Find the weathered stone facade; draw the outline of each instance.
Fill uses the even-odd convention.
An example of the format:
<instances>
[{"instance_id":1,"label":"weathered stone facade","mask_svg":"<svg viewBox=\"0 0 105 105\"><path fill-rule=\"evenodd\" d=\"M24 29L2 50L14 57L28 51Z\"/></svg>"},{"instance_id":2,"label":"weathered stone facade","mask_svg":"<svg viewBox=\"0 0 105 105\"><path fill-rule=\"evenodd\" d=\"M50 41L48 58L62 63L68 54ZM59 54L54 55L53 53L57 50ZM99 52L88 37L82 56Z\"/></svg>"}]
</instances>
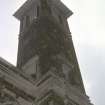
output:
<instances>
[{"instance_id":1,"label":"weathered stone facade","mask_svg":"<svg viewBox=\"0 0 105 105\"><path fill-rule=\"evenodd\" d=\"M73 46L71 34L69 28L67 21L67 18L73 14L71 10L70 10L59 0L28 0L14 15L16 18L20 20L20 25L19 44L18 48L17 67L16 67L4 60L5 59L0 58L0 105L59 105L57 104L66 105L92 105L89 100L88 96L86 95L81 76L74 48Z\"/></svg>"}]
</instances>

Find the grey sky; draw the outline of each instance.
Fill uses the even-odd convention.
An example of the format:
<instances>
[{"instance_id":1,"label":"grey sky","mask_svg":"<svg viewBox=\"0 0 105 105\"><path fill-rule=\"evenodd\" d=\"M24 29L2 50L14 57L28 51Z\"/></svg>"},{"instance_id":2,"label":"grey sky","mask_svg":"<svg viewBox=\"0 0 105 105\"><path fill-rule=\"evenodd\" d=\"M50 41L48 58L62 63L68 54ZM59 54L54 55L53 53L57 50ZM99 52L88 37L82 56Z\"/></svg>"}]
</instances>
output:
<instances>
[{"instance_id":1,"label":"grey sky","mask_svg":"<svg viewBox=\"0 0 105 105\"><path fill-rule=\"evenodd\" d=\"M78 60L82 74L87 93L90 97L90 98L95 105L105 105L104 103L105 95L105 0L62 0L74 13L75 14L71 17L70 17L68 21L70 26L70 30L71 30L75 48L77 54ZM16 63L17 47L18 38L19 28L19 23L12 15L19 7L25 0L1 0L0 5L0 56L4 58L10 62L14 64Z\"/></svg>"}]
</instances>

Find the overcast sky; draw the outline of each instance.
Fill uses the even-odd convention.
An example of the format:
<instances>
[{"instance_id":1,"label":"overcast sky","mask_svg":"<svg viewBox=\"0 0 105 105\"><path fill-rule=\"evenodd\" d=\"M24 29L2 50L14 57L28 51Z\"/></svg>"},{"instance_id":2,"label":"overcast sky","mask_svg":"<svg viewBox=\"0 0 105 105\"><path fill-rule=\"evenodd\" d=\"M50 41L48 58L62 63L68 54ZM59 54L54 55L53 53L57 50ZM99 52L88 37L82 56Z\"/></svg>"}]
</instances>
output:
<instances>
[{"instance_id":1,"label":"overcast sky","mask_svg":"<svg viewBox=\"0 0 105 105\"><path fill-rule=\"evenodd\" d=\"M95 105L105 105L105 58L105 0L62 0L74 13L68 20L73 39L74 44L78 60L82 74L83 79L85 86L87 94L91 97L90 98L94 104ZM26 1L24 0L1 0L0 3L0 56L4 58L10 62L15 65L16 64L17 48L18 43L19 25L19 21L18 21L12 16L13 14L20 6L22 4Z\"/></svg>"}]
</instances>

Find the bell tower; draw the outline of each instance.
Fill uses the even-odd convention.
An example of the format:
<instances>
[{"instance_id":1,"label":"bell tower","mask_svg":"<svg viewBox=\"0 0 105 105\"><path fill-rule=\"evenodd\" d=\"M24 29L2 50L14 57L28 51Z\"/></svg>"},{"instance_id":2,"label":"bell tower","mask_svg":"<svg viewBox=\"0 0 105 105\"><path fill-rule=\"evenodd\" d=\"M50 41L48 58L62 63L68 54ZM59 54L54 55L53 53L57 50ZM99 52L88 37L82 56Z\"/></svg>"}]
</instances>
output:
<instances>
[{"instance_id":1,"label":"bell tower","mask_svg":"<svg viewBox=\"0 0 105 105\"><path fill-rule=\"evenodd\" d=\"M59 103L63 105L65 104L74 105L91 105L86 95L81 75L76 56L72 40L72 37L69 28L67 20L67 18L73 14L71 10L70 10L59 0L27 0L23 5L14 15L20 22L19 44L18 47L17 66L18 68L31 77L37 86L37 88L38 92L36 92L37 96L36 101L35 99L36 104L41 105L45 104L54 105L59 104Z\"/></svg>"}]
</instances>

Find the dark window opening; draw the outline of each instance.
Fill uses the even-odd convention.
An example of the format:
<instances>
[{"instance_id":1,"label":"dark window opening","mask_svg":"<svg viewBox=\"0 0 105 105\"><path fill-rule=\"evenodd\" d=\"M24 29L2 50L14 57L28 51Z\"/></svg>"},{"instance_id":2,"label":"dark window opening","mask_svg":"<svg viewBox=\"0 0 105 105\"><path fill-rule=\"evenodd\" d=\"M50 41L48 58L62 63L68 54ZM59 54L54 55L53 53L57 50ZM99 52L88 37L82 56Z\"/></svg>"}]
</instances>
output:
<instances>
[{"instance_id":1,"label":"dark window opening","mask_svg":"<svg viewBox=\"0 0 105 105\"><path fill-rule=\"evenodd\" d=\"M63 21L62 22L62 18L63 17L59 16L59 20L61 24Z\"/></svg>"},{"instance_id":2,"label":"dark window opening","mask_svg":"<svg viewBox=\"0 0 105 105\"><path fill-rule=\"evenodd\" d=\"M39 6L37 6L37 17L39 17Z\"/></svg>"},{"instance_id":3,"label":"dark window opening","mask_svg":"<svg viewBox=\"0 0 105 105\"><path fill-rule=\"evenodd\" d=\"M51 8L48 6L48 8L47 8L49 13L51 14L52 12Z\"/></svg>"},{"instance_id":4,"label":"dark window opening","mask_svg":"<svg viewBox=\"0 0 105 105\"><path fill-rule=\"evenodd\" d=\"M24 26L23 21L24 18L22 18L20 25L20 33L22 31Z\"/></svg>"},{"instance_id":5,"label":"dark window opening","mask_svg":"<svg viewBox=\"0 0 105 105\"><path fill-rule=\"evenodd\" d=\"M26 27L29 26L30 22L30 17L28 16L26 16Z\"/></svg>"}]
</instances>

